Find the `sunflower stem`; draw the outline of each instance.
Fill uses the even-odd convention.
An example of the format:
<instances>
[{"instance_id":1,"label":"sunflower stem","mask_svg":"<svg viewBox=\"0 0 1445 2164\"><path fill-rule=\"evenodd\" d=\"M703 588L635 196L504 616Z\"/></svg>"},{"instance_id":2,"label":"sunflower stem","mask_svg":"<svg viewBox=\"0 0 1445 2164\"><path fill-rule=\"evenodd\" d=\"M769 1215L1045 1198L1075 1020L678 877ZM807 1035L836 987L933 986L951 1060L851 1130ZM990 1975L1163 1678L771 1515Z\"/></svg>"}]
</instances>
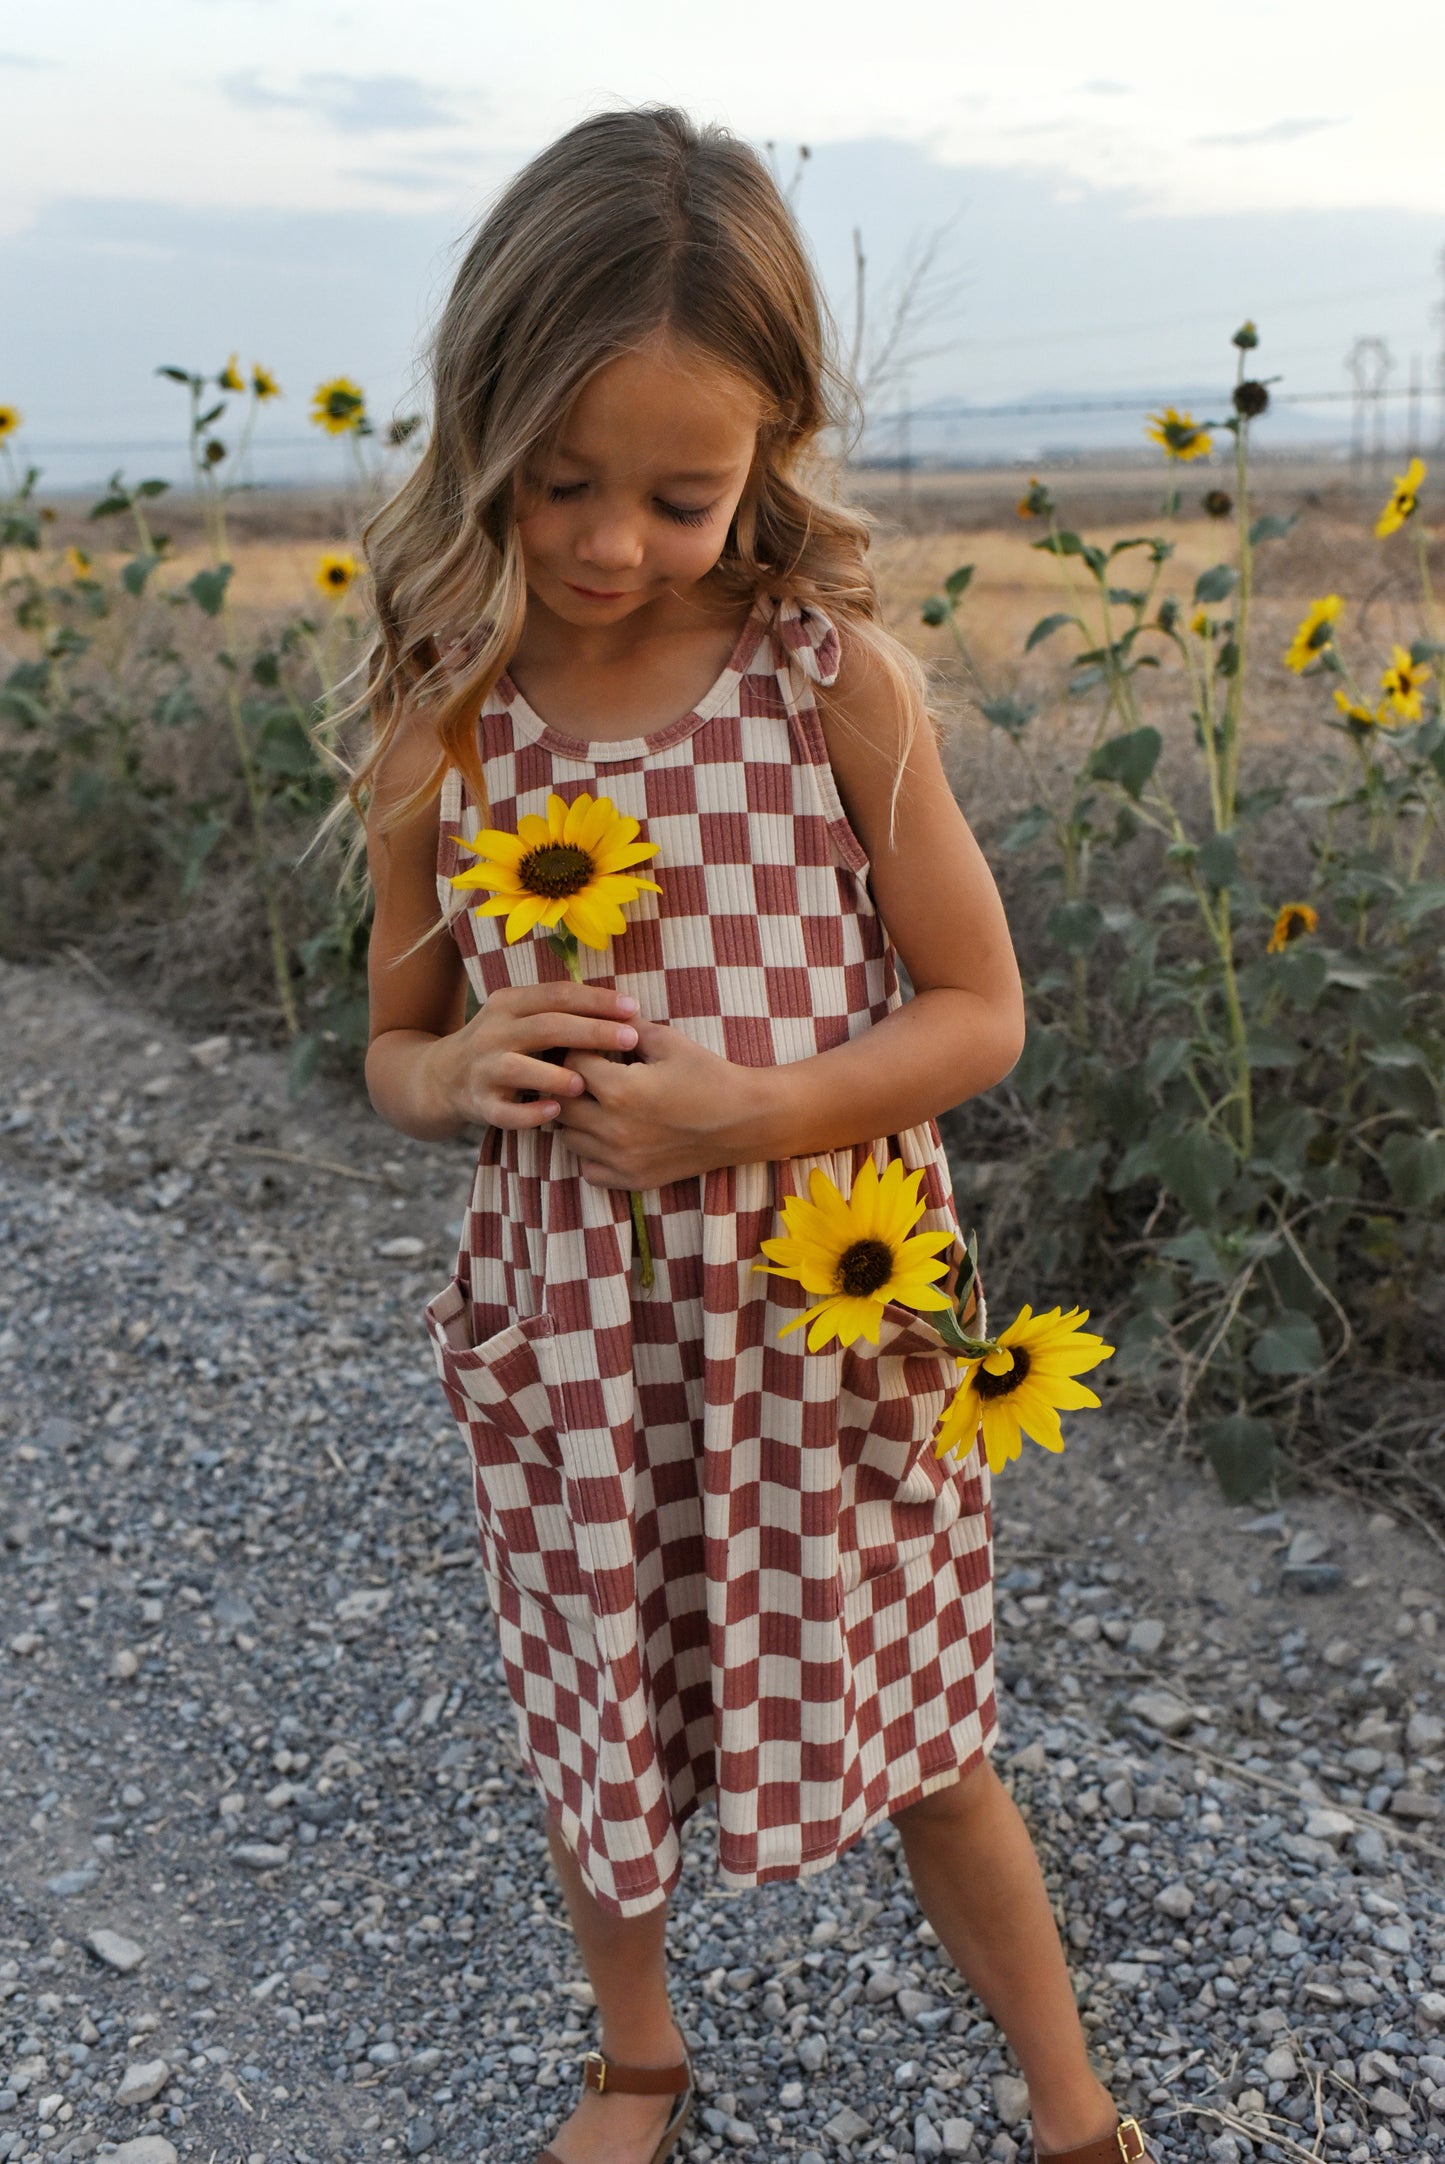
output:
<instances>
[{"instance_id":1,"label":"sunflower stem","mask_svg":"<svg viewBox=\"0 0 1445 2164\"><path fill-rule=\"evenodd\" d=\"M655 1280L654 1262L640 1192L630 1189L629 1198L639 1269L639 1279L642 1289L651 1291ZM555 930L548 933L548 943L562 961L572 979L579 984L583 982L579 943L573 933Z\"/></svg>"}]
</instances>

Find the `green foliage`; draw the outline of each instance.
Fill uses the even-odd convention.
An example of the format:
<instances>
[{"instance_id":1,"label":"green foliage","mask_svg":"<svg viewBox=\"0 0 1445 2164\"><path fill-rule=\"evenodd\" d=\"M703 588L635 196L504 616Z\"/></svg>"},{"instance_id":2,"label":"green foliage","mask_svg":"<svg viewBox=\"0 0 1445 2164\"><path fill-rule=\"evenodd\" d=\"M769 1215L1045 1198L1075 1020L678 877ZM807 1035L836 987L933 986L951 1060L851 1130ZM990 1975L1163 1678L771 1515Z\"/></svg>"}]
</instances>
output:
<instances>
[{"instance_id":1,"label":"green foliage","mask_svg":"<svg viewBox=\"0 0 1445 2164\"><path fill-rule=\"evenodd\" d=\"M1139 536L1105 547L1060 524L1046 491L1029 500L1050 531L1033 545L1056 558L1070 604L1033 624L1024 654L1073 633L1063 694L1093 713L1093 740L1061 783L1045 777L1033 739L1043 702L976 670L946 583L927 619L952 631L980 712L1010 740L1027 772L1027 797L997 846L1040 857L1036 879L1054 887L1028 989L1026 1050L999 1095L1017 1116L1009 1167L1011 1268L1025 1271L1021 1296L1106 1310L1118 1351L1112 1370L1134 1388L1175 1397L1228 1496L1247 1500L1275 1478L1281 1445L1319 1410L1322 1391L1353 1367L1428 1375L1442 1348L1428 1299L1440 1273L1445 1182L1445 985L1440 930L1445 901L1445 723L1440 710L1441 644L1421 543L1423 631L1408 651L1430 670L1419 720L1386 728L1344 720L1324 689L1317 760L1328 785L1310 796L1254 772L1253 549L1288 536L1298 518L1250 514L1249 415L1241 406L1227 423L1234 451L1234 552L1195 580L1191 599L1156 592L1173 543ZM1163 661L1188 672L1193 726L1173 739L1141 710L1142 671ZM1141 586L1117 585L1110 567L1123 550L1146 550L1153 577ZM1336 638L1319 676L1355 682ZM1298 863L1298 889L1280 887L1280 862ZM1375 682L1389 647L1360 672Z\"/></svg>"}]
</instances>

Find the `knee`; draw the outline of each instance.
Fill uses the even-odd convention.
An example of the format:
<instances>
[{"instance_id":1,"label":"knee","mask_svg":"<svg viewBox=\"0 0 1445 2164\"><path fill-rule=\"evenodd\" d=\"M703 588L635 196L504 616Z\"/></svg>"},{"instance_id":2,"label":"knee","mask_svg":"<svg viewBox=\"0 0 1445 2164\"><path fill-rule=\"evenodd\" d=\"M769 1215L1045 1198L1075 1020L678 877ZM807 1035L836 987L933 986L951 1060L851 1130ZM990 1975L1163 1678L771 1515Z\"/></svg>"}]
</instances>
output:
<instances>
[{"instance_id":1,"label":"knee","mask_svg":"<svg viewBox=\"0 0 1445 2164\"><path fill-rule=\"evenodd\" d=\"M998 1779L989 1759L985 1758L959 1780L939 1788L889 1816L902 1833L959 1822L970 1816Z\"/></svg>"}]
</instances>

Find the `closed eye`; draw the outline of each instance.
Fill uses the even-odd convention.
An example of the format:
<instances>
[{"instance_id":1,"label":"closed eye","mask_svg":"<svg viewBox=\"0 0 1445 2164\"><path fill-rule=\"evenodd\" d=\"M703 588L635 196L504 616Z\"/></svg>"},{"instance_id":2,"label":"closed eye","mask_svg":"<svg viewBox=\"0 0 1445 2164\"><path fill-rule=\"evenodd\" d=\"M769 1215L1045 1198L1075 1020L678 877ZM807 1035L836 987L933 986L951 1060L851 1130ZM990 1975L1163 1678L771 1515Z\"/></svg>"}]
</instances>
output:
<instances>
[{"instance_id":1,"label":"closed eye","mask_svg":"<svg viewBox=\"0 0 1445 2164\"><path fill-rule=\"evenodd\" d=\"M717 505L713 504L696 507L682 507L660 498L654 500L659 511L673 522L690 526L700 526L711 518ZM571 484L551 484L547 490L549 500L560 503L573 500L587 487L585 481Z\"/></svg>"}]
</instances>

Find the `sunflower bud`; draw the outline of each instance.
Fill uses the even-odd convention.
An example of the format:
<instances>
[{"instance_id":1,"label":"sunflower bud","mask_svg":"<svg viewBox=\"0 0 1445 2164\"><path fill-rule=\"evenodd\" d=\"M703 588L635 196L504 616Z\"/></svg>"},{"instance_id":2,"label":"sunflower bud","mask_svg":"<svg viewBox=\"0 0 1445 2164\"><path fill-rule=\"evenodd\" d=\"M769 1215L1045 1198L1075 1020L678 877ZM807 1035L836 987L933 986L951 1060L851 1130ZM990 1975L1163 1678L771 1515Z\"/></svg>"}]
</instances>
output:
<instances>
[{"instance_id":1,"label":"sunflower bud","mask_svg":"<svg viewBox=\"0 0 1445 2164\"><path fill-rule=\"evenodd\" d=\"M1242 351L1255 349L1259 343L1258 333L1252 320L1246 320L1233 335L1232 342Z\"/></svg>"},{"instance_id":2,"label":"sunflower bud","mask_svg":"<svg viewBox=\"0 0 1445 2164\"><path fill-rule=\"evenodd\" d=\"M1175 597L1167 597L1160 602L1157 617L1157 622L1160 629L1167 633L1172 633L1176 628L1179 618L1179 605Z\"/></svg>"},{"instance_id":3,"label":"sunflower bud","mask_svg":"<svg viewBox=\"0 0 1445 2164\"><path fill-rule=\"evenodd\" d=\"M1233 509L1233 499L1227 491L1216 488L1208 491L1202 498L1202 508L1211 518L1224 518L1229 516Z\"/></svg>"},{"instance_id":4,"label":"sunflower bud","mask_svg":"<svg viewBox=\"0 0 1445 2164\"><path fill-rule=\"evenodd\" d=\"M1269 393L1265 384L1255 379L1245 379L1237 383L1233 392L1233 402L1237 413L1246 418L1254 418L1264 413L1269 405Z\"/></svg>"}]
</instances>

